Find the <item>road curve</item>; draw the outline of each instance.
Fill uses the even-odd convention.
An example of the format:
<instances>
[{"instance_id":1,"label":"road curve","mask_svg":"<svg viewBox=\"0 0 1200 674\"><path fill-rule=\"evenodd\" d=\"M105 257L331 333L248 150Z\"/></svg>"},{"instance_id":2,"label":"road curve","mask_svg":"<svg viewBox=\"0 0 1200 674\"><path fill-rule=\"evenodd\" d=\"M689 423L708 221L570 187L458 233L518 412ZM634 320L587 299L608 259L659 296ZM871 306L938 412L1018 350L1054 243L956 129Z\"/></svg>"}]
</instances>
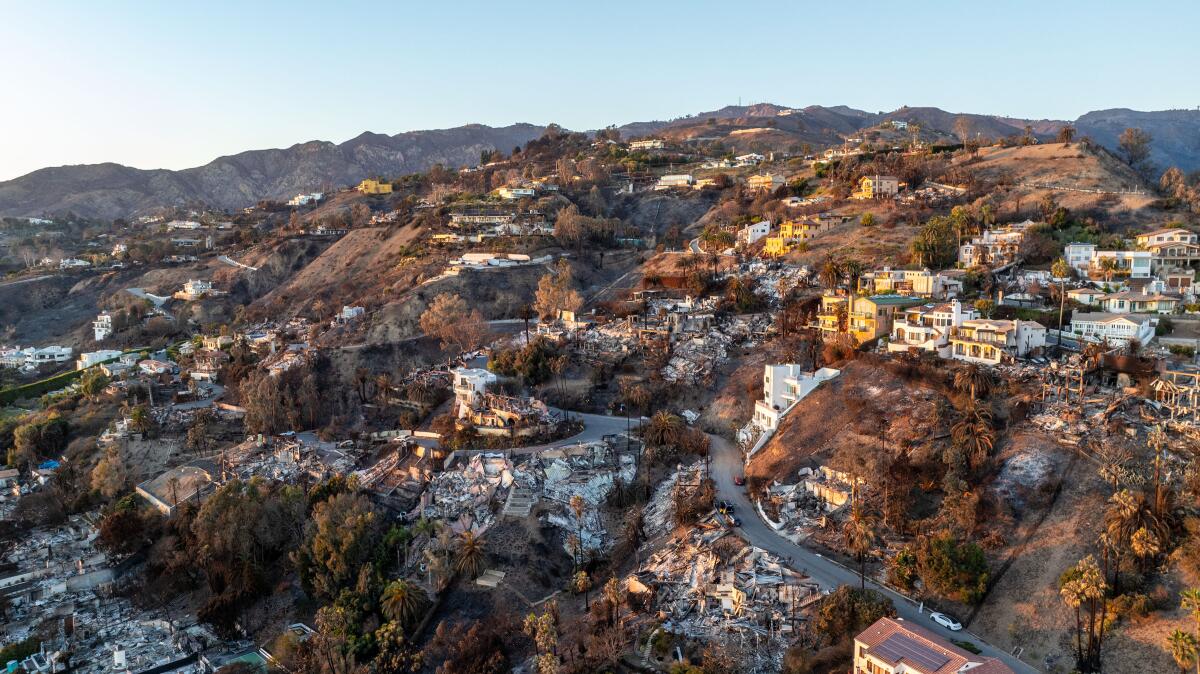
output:
<instances>
[{"instance_id":1,"label":"road curve","mask_svg":"<svg viewBox=\"0 0 1200 674\"><path fill-rule=\"evenodd\" d=\"M759 516L745 489L734 484L734 478L744 472L741 451L726 439L710 434L711 446L712 478L715 482L717 497L733 504L742 523L739 532L750 544L790 560L790 566L804 572L823 588L831 590L842 585L858 586L860 581L857 573L821 555L786 539L764 522ZM930 630L947 639L969 639L979 647L982 655L1001 659L1016 672L1034 673L1038 670L1008 653L991 646L977 636L966 631L952 632L931 621L918 605L905 596L868 579L867 586L887 596L893 601L899 617Z\"/></svg>"}]
</instances>

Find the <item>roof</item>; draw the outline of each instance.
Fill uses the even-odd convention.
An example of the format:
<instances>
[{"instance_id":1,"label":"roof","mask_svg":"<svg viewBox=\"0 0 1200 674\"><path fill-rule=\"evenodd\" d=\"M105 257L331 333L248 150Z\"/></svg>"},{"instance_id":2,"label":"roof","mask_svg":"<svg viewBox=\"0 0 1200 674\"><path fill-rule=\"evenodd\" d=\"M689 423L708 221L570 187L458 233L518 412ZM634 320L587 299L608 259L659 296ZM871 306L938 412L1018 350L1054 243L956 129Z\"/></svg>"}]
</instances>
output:
<instances>
[{"instance_id":1,"label":"roof","mask_svg":"<svg viewBox=\"0 0 1200 674\"><path fill-rule=\"evenodd\" d=\"M869 654L894 666L903 662L909 671L925 674L947 674L958 672L968 665L977 665L968 670L977 674L1012 674L1012 670L996 658L976 656L944 640L932 632L902 620L884 617L877 621L857 636L856 641L866 646Z\"/></svg>"},{"instance_id":2,"label":"roof","mask_svg":"<svg viewBox=\"0 0 1200 674\"><path fill-rule=\"evenodd\" d=\"M1103 300L1118 299L1124 299L1148 301L1152 300L1157 301L1169 300L1176 301L1180 298L1158 293L1148 294L1144 292L1132 290L1125 290L1119 292L1108 294L1104 296Z\"/></svg>"},{"instance_id":3,"label":"roof","mask_svg":"<svg viewBox=\"0 0 1200 674\"><path fill-rule=\"evenodd\" d=\"M1137 235L1139 238L1143 237L1147 237L1170 233L1182 232L1190 235L1194 233L1186 229L1178 227L1169 227L1155 230Z\"/></svg>"},{"instance_id":4,"label":"roof","mask_svg":"<svg viewBox=\"0 0 1200 674\"><path fill-rule=\"evenodd\" d=\"M1144 324L1150 321L1156 320L1155 316L1140 314L1124 314L1100 312L1094 312L1090 313L1077 313L1072 316L1072 323L1077 322L1113 323L1121 320L1125 320L1140 325Z\"/></svg>"}]
</instances>

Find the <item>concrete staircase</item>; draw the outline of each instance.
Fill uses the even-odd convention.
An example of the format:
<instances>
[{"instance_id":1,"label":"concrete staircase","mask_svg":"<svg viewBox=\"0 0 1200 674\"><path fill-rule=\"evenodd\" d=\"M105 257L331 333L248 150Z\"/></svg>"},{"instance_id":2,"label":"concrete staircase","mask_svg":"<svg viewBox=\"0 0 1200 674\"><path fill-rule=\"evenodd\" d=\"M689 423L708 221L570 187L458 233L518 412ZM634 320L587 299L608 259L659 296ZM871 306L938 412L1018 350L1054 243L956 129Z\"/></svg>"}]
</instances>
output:
<instances>
[{"instance_id":1,"label":"concrete staircase","mask_svg":"<svg viewBox=\"0 0 1200 674\"><path fill-rule=\"evenodd\" d=\"M533 491L529 489L514 486L510 491L501 514L506 517L521 518L525 518L530 515L533 505L536 503L537 499Z\"/></svg>"}]
</instances>

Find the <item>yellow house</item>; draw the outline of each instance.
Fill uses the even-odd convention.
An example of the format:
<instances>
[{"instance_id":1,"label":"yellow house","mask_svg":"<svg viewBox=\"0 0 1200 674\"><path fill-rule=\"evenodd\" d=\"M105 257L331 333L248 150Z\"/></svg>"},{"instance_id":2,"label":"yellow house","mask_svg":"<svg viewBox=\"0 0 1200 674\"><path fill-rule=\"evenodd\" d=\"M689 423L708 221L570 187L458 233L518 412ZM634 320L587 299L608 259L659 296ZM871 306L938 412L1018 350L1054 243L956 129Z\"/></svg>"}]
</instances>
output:
<instances>
[{"instance_id":1,"label":"yellow house","mask_svg":"<svg viewBox=\"0 0 1200 674\"><path fill-rule=\"evenodd\" d=\"M392 191L392 183L385 181L380 181L373 179L365 179L357 185L357 190L363 194L370 195L390 194Z\"/></svg>"},{"instance_id":2,"label":"yellow house","mask_svg":"<svg viewBox=\"0 0 1200 674\"><path fill-rule=\"evenodd\" d=\"M774 190L786 184L786 180L782 175L770 173L766 173L752 176L747 179L747 184L750 189L755 190Z\"/></svg>"},{"instance_id":3,"label":"yellow house","mask_svg":"<svg viewBox=\"0 0 1200 674\"><path fill-rule=\"evenodd\" d=\"M823 296L818 318L819 328L827 332L847 332L860 344L891 333L893 316L907 308L921 304L922 300L918 298L896 295L877 295L868 297L859 296L849 300L840 296ZM841 305L848 303L848 309L843 309ZM843 331L843 315L845 322Z\"/></svg>"},{"instance_id":4,"label":"yellow house","mask_svg":"<svg viewBox=\"0 0 1200 674\"><path fill-rule=\"evenodd\" d=\"M875 176L865 176L860 180L859 191L854 195L856 198L869 199L893 196L897 194L899 187L899 182L897 177L893 176L873 175Z\"/></svg>"},{"instance_id":5,"label":"yellow house","mask_svg":"<svg viewBox=\"0 0 1200 674\"><path fill-rule=\"evenodd\" d=\"M786 221L780 224L780 229L779 236L788 240L796 240L803 241L813 237L821 229L821 225L817 223L792 221Z\"/></svg>"},{"instance_id":6,"label":"yellow house","mask_svg":"<svg viewBox=\"0 0 1200 674\"><path fill-rule=\"evenodd\" d=\"M781 256L789 252L791 248L786 238L780 236L766 237L763 251L765 255L775 257Z\"/></svg>"}]
</instances>

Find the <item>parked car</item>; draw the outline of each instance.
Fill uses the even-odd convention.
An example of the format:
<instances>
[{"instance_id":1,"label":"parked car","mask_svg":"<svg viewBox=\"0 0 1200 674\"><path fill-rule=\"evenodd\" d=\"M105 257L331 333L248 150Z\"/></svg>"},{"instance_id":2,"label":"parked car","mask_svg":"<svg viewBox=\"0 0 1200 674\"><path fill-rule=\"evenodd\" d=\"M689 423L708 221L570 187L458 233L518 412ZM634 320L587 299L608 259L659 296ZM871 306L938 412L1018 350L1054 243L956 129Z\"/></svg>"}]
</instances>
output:
<instances>
[{"instance_id":1,"label":"parked car","mask_svg":"<svg viewBox=\"0 0 1200 674\"><path fill-rule=\"evenodd\" d=\"M958 631L962 630L962 624L945 614L937 612L930 613L931 620L951 631Z\"/></svg>"},{"instance_id":2,"label":"parked car","mask_svg":"<svg viewBox=\"0 0 1200 674\"><path fill-rule=\"evenodd\" d=\"M734 506L726 501L718 501L716 505L718 512L729 515L733 514L734 510Z\"/></svg>"},{"instance_id":3,"label":"parked car","mask_svg":"<svg viewBox=\"0 0 1200 674\"><path fill-rule=\"evenodd\" d=\"M736 517L730 517L731 522L734 527L741 527L742 523L740 519Z\"/></svg>"},{"instance_id":4,"label":"parked car","mask_svg":"<svg viewBox=\"0 0 1200 674\"><path fill-rule=\"evenodd\" d=\"M745 479L743 475L735 476L733 480L735 485L741 486L745 486Z\"/></svg>"}]
</instances>

